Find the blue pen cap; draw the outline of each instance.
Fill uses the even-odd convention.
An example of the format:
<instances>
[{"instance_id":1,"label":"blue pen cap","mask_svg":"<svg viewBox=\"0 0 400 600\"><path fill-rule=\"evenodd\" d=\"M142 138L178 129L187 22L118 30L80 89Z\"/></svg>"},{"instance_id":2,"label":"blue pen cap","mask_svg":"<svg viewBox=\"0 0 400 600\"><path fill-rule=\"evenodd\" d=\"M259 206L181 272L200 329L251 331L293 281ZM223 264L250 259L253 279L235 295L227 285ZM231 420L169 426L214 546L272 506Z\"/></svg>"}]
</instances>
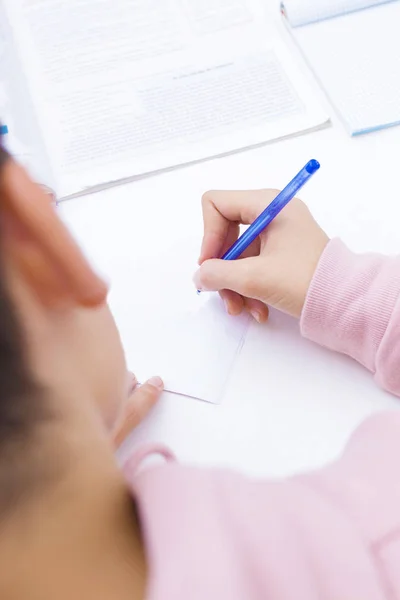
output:
<instances>
[{"instance_id":1,"label":"blue pen cap","mask_svg":"<svg viewBox=\"0 0 400 600\"><path fill-rule=\"evenodd\" d=\"M9 130L7 125L1 125L0 123L0 134L1 136L6 135L9 133Z\"/></svg>"},{"instance_id":2,"label":"blue pen cap","mask_svg":"<svg viewBox=\"0 0 400 600\"><path fill-rule=\"evenodd\" d=\"M309 161L305 168L308 173L311 174L315 173L320 167L320 163L317 160L313 159Z\"/></svg>"}]
</instances>

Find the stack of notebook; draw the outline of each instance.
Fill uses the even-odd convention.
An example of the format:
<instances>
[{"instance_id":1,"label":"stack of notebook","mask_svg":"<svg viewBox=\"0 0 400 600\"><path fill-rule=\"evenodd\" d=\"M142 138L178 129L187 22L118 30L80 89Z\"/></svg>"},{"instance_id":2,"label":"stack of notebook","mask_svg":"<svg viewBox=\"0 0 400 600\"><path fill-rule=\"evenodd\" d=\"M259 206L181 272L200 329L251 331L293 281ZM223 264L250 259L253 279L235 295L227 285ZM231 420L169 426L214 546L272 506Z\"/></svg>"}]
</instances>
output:
<instances>
[{"instance_id":1,"label":"stack of notebook","mask_svg":"<svg viewBox=\"0 0 400 600\"><path fill-rule=\"evenodd\" d=\"M351 134L356 135L400 124L400 38L399 34L400 14L400 0L286 0L282 4L282 12L290 30L311 68Z\"/></svg>"}]
</instances>

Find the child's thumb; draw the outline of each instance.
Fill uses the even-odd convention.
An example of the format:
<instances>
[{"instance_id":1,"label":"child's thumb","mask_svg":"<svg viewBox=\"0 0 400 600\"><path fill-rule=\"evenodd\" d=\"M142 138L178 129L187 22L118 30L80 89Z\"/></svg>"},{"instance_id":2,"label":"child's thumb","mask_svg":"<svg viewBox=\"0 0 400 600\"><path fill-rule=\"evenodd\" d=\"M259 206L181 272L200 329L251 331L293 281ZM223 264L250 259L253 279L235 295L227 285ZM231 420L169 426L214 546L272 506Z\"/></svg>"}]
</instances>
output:
<instances>
[{"instance_id":1,"label":"child's thumb","mask_svg":"<svg viewBox=\"0 0 400 600\"><path fill-rule=\"evenodd\" d=\"M218 259L206 260L194 276L194 282L197 288L202 291L220 291L226 289L231 290L245 296L252 297L251 289L257 282L252 276L254 272L254 258L247 258L234 261L226 261Z\"/></svg>"}]
</instances>

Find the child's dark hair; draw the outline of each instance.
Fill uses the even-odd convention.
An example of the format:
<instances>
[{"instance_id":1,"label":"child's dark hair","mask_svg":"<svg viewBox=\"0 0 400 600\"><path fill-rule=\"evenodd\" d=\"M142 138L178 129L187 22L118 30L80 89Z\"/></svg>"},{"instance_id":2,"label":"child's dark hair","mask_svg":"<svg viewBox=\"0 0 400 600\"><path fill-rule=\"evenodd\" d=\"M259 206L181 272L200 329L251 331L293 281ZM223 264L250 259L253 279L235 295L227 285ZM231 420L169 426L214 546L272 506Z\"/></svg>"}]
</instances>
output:
<instances>
[{"instance_id":1,"label":"child's dark hair","mask_svg":"<svg viewBox=\"0 0 400 600\"><path fill-rule=\"evenodd\" d=\"M5 275L1 217L2 189L1 182L6 164L10 158L0 144L0 520L5 512L19 505L35 485L35 467L32 463L32 450L38 422L44 418L43 403L40 399L39 391L29 371L28 362L25 355L25 345L17 314L8 289Z\"/></svg>"}]
</instances>

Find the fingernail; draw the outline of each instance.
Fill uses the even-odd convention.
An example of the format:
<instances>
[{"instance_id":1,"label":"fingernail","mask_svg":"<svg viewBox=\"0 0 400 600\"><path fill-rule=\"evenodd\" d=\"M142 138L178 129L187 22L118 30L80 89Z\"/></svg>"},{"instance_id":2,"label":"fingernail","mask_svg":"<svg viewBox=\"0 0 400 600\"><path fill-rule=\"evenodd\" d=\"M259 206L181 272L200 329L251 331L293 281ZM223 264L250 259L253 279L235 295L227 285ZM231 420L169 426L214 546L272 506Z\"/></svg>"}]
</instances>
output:
<instances>
[{"instance_id":1,"label":"fingernail","mask_svg":"<svg viewBox=\"0 0 400 600\"><path fill-rule=\"evenodd\" d=\"M198 270L195 274L193 278L193 281L197 290L199 291L203 291L200 275L200 270Z\"/></svg>"},{"instance_id":2,"label":"fingernail","mask_svg":"<svg viewBox=\"0 0 400 600\"><path fill-rule=\"evenodd\" d=\"M259 323L261 323L261 315L258 311L254 310L251 310L250 313L253 318Z\"/></svg>"},{"instance_id":3,"label":"fingernail","mask_svg":"<svg viewBox=\"0 0 400 600\"><path fill-rule=\"evenodd\" d=\"M164 389L164 385L163 380L159 377L151 377L147 382L147 384L161 391Z\"/></svg>"},{"instance_id":4,"label":"fingernail","mask_svg":"<svg viewBox=\"0 0 400 600\"><path fill-rule=\"evenodd\" d=\"M235 309L228 301L224 301L226 312L231 316L237 316L238 312Z\"/></svg>"}]
</instances>

